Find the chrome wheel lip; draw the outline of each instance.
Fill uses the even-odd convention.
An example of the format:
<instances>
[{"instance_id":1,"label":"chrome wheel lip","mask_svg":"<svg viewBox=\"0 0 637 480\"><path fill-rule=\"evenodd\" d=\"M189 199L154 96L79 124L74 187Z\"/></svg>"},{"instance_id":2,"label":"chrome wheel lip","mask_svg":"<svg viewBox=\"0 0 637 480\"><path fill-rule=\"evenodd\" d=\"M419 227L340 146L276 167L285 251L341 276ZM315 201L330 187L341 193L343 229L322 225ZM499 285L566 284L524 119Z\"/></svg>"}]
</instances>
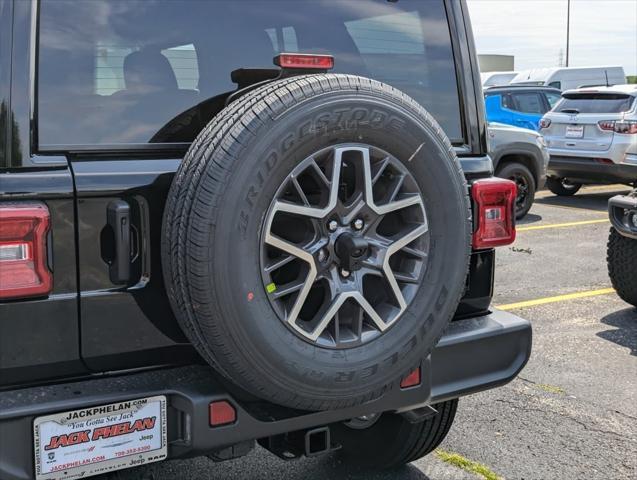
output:
<instances>
[{"instance_id":1,"label":"chrome wheel lip","mask_svg":"<svg viewBox=\"0 0 637 480\"><path fill-rule=\"evenodd\" d=\"M330 348L348 348L360 345L377 337L397 322L413 299L413 293L406 299L400 284L404 277L397 278L390 262L395 254L429 233L427 217L422 194L412 175L398 159L373 146L361 144L340 144L319 150L302 161L288 175L277 191L265 216L260 240L261 254L261 272L271 305L274 301L270 291L272 269L268 270L265 252L269 246L286 254L303 263L307 271L304 281L295 287L298 294L290 309L286 311L284 317L274 308L282 322L305 340L317 345ZM330 290L336 285L337 289L317 324L309 330L300 323L299 315L318 277L334 276L340 267L334 248L337 239L346 231L365 236L380 225L386 215L405 211L411 207L420 212L420 223L396 239L380 239L375 231L373 254L366 258L361 268L351 272L340 269L340 279L330 282ZM371 151L379 153L395 168L402 168L401 176L409 176L409 185L416 188L417 192L407 192L384 203L375 201L374 188L379 175L384 174L385 164L374 176L372 170ZM338 342L331 343L322 338L328 326L336 320L341 308L349 301L355 302L361 311L361 318L365 318L376 331L361 332L358 341ZM339 198L339 190L341 186L341 171L344 166L344 156L354 153L359 155L363 175L362 200L345 208ZM310 220L316 227L313 238L303 246L296 245L272 232L277 214L294 215ZM382 316L364 295L363 276L370 274L370 269L378 269L378 274L383 275L396 302L396 307L391 314ZM299 182L299 177L310 168L325 182L329 192L325 205L315 206L310 204ZM281 200L282 192L290 184L295 186L304 205ZM315 158L327 153L333 154L331 176L321 170ZM421 263L417 280L421 280L426 267L429 241L427 237L427 251L417 251ZM367 222L360 217L364 212L369 216L375 216L376 222ZM403 187L404 179L396 191L397 195ZM327 260L319 260L320 256L325 257L327 252Z\"/></svg>"}]
</instances>

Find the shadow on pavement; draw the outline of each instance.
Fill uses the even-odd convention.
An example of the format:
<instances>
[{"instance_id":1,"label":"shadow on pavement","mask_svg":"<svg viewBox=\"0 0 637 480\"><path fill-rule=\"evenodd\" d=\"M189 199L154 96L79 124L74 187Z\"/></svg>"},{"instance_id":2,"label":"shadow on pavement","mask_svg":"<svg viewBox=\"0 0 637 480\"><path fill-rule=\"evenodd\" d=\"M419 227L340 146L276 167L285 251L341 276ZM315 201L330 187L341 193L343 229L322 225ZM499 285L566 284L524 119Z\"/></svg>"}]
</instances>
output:
<instances>
[{"instance_id":1,"label":"shadow on pavement","mask_svg":"<svg viewBox=\"0 0 637 480\"><path fill-rule=\"evenodd\" d=\"M433 480L422 472L417 468L411 465L407 465L400 468L381 472L375 471L369 471L358 468L346 467L342 465L338 465L331 468L327 467L321 472L315 472L319 475L313 478L320 479L328 478L331 480L392 480Z\"/></svg>"},{"instance_id":2,"label":"shadow on pavement","mask_svg":"<svg viewBox=\"0 0 637 480\"><path fill-rule=\"evenodd\" d=\"M556 195L543 197L535 199L535 203L544 205L555 206L560 206L592 211L606 212L608 200L615 195L625 194L630 191L630 187L625 188L595 193L594 192L586 193L587 192L578 193L573 196L560 197Z\"/></svg>"},{"instance_id":3,"label":"shadow on pavement","mask_svg":"<svg viewBox=\"0 0 637 480\"><path fill-rule=\"evenodd\" d=\"M516 221L517 226L536 223L542 220L544 218L540 215L528 213L523 218Z\"/></svg>"},{"instance_id":4,"label":"shadow on pavement","mask_svg":"<svg viewBox=\"0 0 637 480\"><path fill-rule=\"evenodd\" d=\"M601 319L601 323L611 326L616 327L616 329L603 331L597 334L599 337L631 350L631 355L637 356L637 308L628 308L609 314Z\"/></svg>"},{"instance_id":5,"label":"shadow on pavement","mask_svg":"<svg viewBox=\"0 0 637 480\"><path fill-rule=\"evenodd\" d=\"M96 477L96 480L241 480L377 480L438 480L457 477L449 475L446 464L437 468L441 470L439 475L436 471L433 478L421 471L411 464L397 469L382 471L371 471L342 463L337 456L331 455L309 458L303 458L287 462L281 460L267 453L262 448L257 448L248 456L226 462L216 463L204 457L184 461L174 460L152 464L132 470L123 472L130 473L134 476Z\"/></svg>"}]
</instances>

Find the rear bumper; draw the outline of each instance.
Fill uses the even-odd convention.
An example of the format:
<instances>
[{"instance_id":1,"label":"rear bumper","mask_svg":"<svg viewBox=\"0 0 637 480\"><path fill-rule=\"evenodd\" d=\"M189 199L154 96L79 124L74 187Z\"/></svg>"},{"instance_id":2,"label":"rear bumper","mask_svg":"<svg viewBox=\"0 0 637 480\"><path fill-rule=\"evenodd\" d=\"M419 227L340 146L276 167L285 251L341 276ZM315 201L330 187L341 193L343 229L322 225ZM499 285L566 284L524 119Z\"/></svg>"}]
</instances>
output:
<instances>
[{"instance_id":1,"label":"rear bumper","mask_svg":"<svg viewBox=\"0 0 637 480\"><path fill-rule=\"evenodd\" d=\"M606 163L602 163L593 158L564 156L551 155L548 168L548 176L562 178L566 178L572 181L580 183L633 183L637 181L637 165Z\"/></svg>"},{"instance_id":2,"label":"rear bumper","mask_svg":"<svg viewBox=\"0 0 637 480\"><path fill-rule=\"evenodd\" d=\"M168 419L169 459L200 455L245 441L328 424L371 413L390 411L405 411L502 385L512 380L525 365L531 353L532 334L530 322L505 312L495 311L487 315L453 322L433 352L422 364L422 384L402 391L397 384L378 400L354 408L319 412L300 412L263 403L238 401L220 382L209 367L191 366L94 379L87 381L0 392L0 478L4 480L28 479L34 476L33 440L33 419L43 415L156 395L166 395L168 399ZM222 399L229 400L236 408L237 420L234 424L216 428L209 427L209 402Z\"/></svg>"}]
</instances>

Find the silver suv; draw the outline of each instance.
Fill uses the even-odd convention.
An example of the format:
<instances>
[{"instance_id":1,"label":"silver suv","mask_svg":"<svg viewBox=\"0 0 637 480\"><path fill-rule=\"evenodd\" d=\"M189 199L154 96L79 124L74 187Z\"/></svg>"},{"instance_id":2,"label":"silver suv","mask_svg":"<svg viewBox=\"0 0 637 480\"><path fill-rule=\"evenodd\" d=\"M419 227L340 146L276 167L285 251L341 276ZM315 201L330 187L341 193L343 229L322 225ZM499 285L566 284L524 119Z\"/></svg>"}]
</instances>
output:
<instances>
[{"instance_id":1,"label":"silver suv","mask_svg":"<svg viewBox=\"0 0 637 480\"><path fill-rule=\"evenodd\" d=\"M548 188L557 195L572 195L578 191L582 184L604 183L616 183L633 184L637 182L637 85L618 85L609 87L581 88L567 91L562 94L562 99L540 120L540 131L544 136L550 155L547 183Z\"/></svg>"}]
</instances>

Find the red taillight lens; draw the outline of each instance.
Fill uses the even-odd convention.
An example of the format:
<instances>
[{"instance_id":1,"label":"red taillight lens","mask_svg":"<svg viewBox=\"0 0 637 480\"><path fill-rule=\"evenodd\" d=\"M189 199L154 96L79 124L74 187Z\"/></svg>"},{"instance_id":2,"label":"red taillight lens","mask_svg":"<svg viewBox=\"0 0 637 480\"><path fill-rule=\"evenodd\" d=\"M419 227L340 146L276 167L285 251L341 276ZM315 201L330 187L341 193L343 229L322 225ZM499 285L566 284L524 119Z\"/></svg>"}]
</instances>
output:
<instances>
[{"instance_id":1,"label":"red taillight lens","mask_svg":"<svg viewBox=\"0 0 637 480\"><path fill-rule=\"evenodd\" d=\"M516 185L513 181L497 178L490 178L478 180L472 184L471 191L476 207L474 217L476 222L473 238L473 248L478 249L489 248L506 245L513 243L516 235L515 224L515 203L517 191Z\"/></svg>"},{"instance_id":2,"label":"red taillight lens","mask_svg":"<svg viewBox=\"0 0 637 480\"><path fill-rule=\"evenodd\" d=\"M623 121L616 121L614 127L615 133L622 134L637 134L637 121L629 120Z\"/></svg>"},{"instance_id":3,"label":"red taillight lens","mask_svg":"<svg viewBox=\"0 0 637 480\"><path fill-rule=\"evenodd\" d=\"M608 120L605 120L597 122L601 130L612 131L619 134L637 134L637 121L629 120L620 121Z\"/></svg>"},{"instance_id":4,"label":"red taillight lens","mask_svg":"<svg viewBox=\"0 0 637 480\"><path fill-rule=\"evenodd\" d=\"M420 385L421 381L421 376L420 367L419 367L413 371L402 380L400 384L400 388L408 388Z\"/></svg>"},{"instance_id":5,"label":"red taillight lens","mask_svg":"<svg viewBox=\"0 0 637 480\"><path fill-rule=\"evenodd\" d=\"M50 224L49 210L44 204L0 204L0 299L4 299L44 295L50 293L52 286L52 276L47 265L46 238Z\"/></svg>"},{"instance_id":6,"label":"red taillight lens","mask_svg":"<svg viewBox=\"0 0 637 480\"><path fill-rule=\"evenodd\" d=\"M551 124L551 120L547 118L541 118L539 122L539 128L541 129L548 128Z\"/></svg>"},{"instance_id":7,"label":"red taillight lens","mask_svg":"<svg viewBox=\"0 0 637 480\"><path fill-rule=\"evenodd\" d=\"M228 401L222 400L224 401L216 401L209 404L209 420L210 426L216 427L217 426L227 425L236 422L236 410Z\"/></svg>"},{"instance_id":8,"label":"red taillight lens","mask_svg":"<svg viewBox=\"0 0 637 480\"><path fill-rule=\"evenodd\" d=\"M274 58L274 64L282 68L291 69L306 69L329 70L334 67L334 58L330 55L308 54L282 53L275 57Z\"/></svg>"}]
</instances>

